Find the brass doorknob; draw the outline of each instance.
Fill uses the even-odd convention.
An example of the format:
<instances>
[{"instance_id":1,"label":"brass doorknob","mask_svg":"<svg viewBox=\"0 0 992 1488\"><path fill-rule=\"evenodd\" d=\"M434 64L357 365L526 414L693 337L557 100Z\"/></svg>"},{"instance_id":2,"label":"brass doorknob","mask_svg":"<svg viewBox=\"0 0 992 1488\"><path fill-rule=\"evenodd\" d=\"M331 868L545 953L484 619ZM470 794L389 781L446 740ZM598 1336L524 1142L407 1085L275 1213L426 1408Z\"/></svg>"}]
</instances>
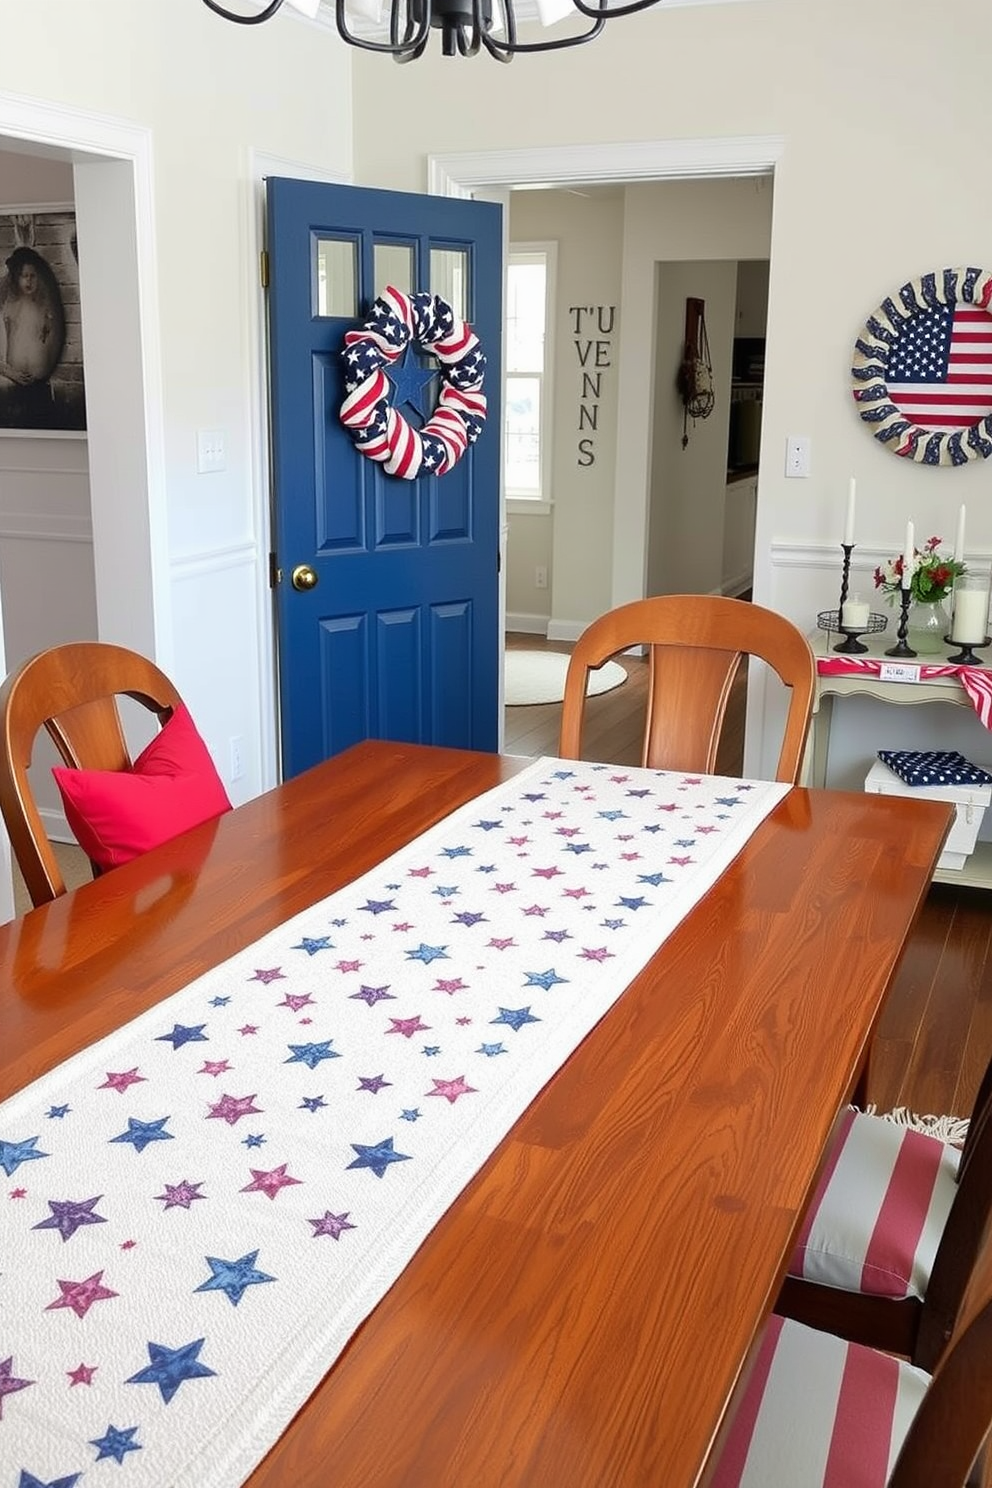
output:
<instances>
[{"instance_id":1,"label":"brass doorknob","mask_svg":"<svg viewBox=\"0 0 992 1488\"><path fill-rule=\"evenodd\" d=\"M294 589L300 591L307 591L313 589L319 582L318 575L310 565L300 564L293 569L291 576L291 582Z\"/></svg>"}]
</instances>

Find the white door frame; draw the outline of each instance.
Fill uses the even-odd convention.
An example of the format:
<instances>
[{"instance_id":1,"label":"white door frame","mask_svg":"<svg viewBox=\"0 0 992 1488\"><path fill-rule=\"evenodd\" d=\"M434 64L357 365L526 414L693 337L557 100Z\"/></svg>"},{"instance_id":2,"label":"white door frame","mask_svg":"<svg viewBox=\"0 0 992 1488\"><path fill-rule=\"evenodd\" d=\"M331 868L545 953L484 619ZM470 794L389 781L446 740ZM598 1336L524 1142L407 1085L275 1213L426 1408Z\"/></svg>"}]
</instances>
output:
<instances>
[{"instance_id":1,"label":"white door frame","mask_svg":"<svg viewBox=\"0 0 992 1488\"><path fill-rule=\"evenodd\" d=\"M77 221L81 246L92 222L120 248L112 260L79 264L81 287L97 329L88 342L87 375L87 432L98 631L101 638L140 646L170 670L171 646L165 471L151 132L109 117L9 93L0 93L0 138L31 147L25 152L73 162ZM0 833L0 921L14 912L10 853L6 833ZM0 625L0 674L7 671Z\"/></svg>"}]
</instances>

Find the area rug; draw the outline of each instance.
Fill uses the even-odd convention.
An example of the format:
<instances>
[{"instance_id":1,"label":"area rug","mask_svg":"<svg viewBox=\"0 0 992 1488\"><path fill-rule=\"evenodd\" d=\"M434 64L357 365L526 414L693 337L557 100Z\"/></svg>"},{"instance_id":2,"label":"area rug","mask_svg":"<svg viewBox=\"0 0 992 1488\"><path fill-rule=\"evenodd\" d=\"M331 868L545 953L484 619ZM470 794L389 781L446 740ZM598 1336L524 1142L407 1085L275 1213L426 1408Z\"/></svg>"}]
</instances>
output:
<instances>
[{"instance_id":1,"label":"area rug","mask_svg":"<svg viewBox=\"0 0 992 1488\"><path fill-rule=\"evenodd\" d=\"M510 650L505 653L505 705L520 706L561 702L563 698L569 655L565 653L522 650ZM627 671L616 662L609 661L589 675L587 696L599 695L614 689L627 680Z\"/></svg>"},{"instance_id":2,"label":"area rug","mask_svg":"<svg viewBox=\"0 0 992 1488\"><path fill-rule=\"evenodd\" d=\"M883 1113L872 1104L865 1107L866 1114L879 1116L884 1120L911 1128L953 1145L962 1145L967 1135L970 1120L950 1115L921 1114L912 1112L904 1107L898 1107Z\"/></svg>"}]
</instances>

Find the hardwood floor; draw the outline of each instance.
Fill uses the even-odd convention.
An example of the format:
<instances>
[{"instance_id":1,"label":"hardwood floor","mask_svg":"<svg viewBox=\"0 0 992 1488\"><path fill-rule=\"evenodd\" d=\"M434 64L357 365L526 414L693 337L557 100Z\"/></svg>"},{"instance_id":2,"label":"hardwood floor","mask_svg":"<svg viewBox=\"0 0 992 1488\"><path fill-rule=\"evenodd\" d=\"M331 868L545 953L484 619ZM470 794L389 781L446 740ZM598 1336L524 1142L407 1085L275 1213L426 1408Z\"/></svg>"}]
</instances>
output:
<instances>
[{"instance_id":1,"label":"hardwood floor","mask_svg":"<svg viewBox=\"0 0 992 1488\"><path fill-rule=\"evenodd\" d=\"M992 1049L992 892L940 884L932 888L898 970L874 1046L867 1097L883 1111L901 1105L920 1113L968 1115ZM588 700L585 754L591 759L627 764L639 763L642 720L647 694L646 661L624 656L621 660L630 680L612 692ZM506 708L505 751L531 756L556 754L560 704ZM731 705L718 768L721 773L739 773L743 753L744 689L740 684ZM507 634L507 648L570 650L566 643L550 643L531 635Z\"/></svg>"}]
</instances>

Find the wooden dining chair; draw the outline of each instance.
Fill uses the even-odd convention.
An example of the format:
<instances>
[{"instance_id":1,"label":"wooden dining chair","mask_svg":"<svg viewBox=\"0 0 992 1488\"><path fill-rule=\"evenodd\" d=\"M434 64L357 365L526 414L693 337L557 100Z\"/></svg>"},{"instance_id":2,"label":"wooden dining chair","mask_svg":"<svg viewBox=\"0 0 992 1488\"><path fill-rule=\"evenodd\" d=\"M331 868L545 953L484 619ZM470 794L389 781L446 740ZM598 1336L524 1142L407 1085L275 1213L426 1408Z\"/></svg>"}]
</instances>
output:
<instances>
[{"instance_id":1,"label":"wooden dining chair","mask_svg":"<svg viewBox=\"0 0 992 1488\"><path fill-rule=\"evenodd\" d=\"M710 1488L931 1488L965 1488L985 1481L983 1455L992 1425L992 1291L984 1283L975 1309L969 1304L967 1325L958 1332L933 1376L906 1361L774 1315L770 1319L721 1444L715 1469L707 1479Z\"/></svg>"},{"instance_id":2,"label":"wooden dining chair","mask_svg":"<svg viewBox=\"0 0 992 1488\"><path fill-rule=\"evenodd\" d=\"M648 647L649 691L641 764L653 768L714 773L724 719L734 681L745 656L756 656L769 665L791 693L775 779L795 783L799 779L811 717L816 677L815 663L809 643L797 627L785 617L750 602L715 596L665 595L635 601L608 612L591 623L573 647L567 674L560 729L559 756L568 759L580 759L588 674L624 650L640 646Z\"/></svg>"},{"instance_id":3,"label":"wooden dining chair","mask_svg":"<svg viewBox=\"0 0 992 1488\"><path fill-rule=\"evenodd\" d=\"M54 647L30 658L8 676L0 689L0 807L16 859L34 906L46 903L66 892L65 881L43 823L28 775L36 739L42 728L48 733L65 764L78 770L120 771L130 769L132 763L116 698L129 696L166 722L183 701L173 683L148 659L121 646L85 641Z\"/></svg>"},{"instance_id":4,"label":"wooden dining chair","mask_svg":"<svg viewBox=\"0 0 992 1488\"><path fill-rule=\"evenodd\" d=\"M860 1343L903 1355L928 1372L936 1367L956 1324L967 1287L992 1220L992 1060L980 1085L963 1149L877 1116L851 1111L844 1113L811 1203L775 1309L781 1314Z\"/></svg>"}]
</instances>

